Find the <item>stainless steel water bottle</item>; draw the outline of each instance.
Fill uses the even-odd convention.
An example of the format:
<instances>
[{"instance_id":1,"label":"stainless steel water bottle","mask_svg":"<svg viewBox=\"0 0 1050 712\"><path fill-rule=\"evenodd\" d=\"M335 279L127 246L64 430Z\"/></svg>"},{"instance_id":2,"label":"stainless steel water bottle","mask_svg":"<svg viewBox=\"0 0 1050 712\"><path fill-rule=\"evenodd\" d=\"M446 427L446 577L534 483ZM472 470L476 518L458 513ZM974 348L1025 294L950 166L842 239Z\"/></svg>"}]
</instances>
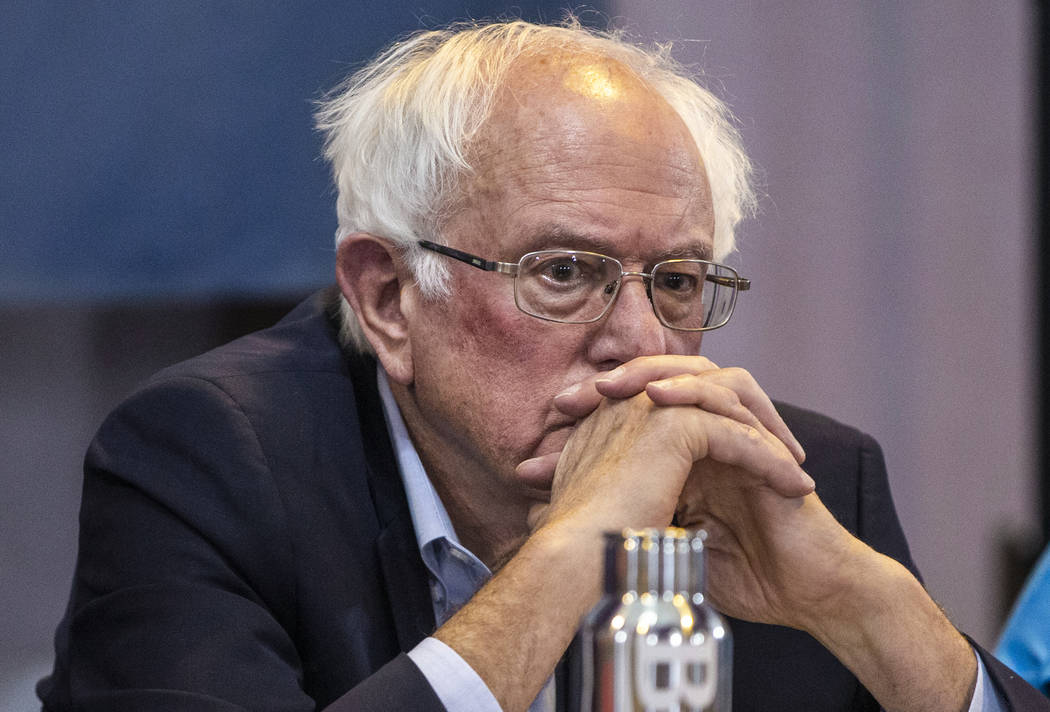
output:
<instances>
[{"instance_id":1,"label":"stainless steel water bottle","mask_svg":"<svg viewBox=\"0 0 1050 712\"><path fill-rule=\"evenodd\" d=\"M669 528L636 530L606 535L604 597L583 620L580 635L580 712L729 712L731 708L731 635L722 617L704 599L704 532Z\"/></svg>"}]
</instances>

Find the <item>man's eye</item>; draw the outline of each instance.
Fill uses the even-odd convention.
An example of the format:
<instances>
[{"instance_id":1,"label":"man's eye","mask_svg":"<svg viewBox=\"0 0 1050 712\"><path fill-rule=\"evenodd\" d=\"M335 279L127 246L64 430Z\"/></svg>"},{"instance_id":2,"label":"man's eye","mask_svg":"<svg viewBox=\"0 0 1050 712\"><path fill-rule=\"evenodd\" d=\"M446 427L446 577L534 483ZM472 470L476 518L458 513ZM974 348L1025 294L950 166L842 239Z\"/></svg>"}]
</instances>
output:
<instances>
[{"instance_id":1,"label":"man's eye","mask_svg":"<svg viewBox=\"0 0 1050 712\"><path fill-rule=\"evenodd\" d=\"M660 275L659 284L659 288L671 292L686 292L695 291L697 286L697 280L694 276L683 273L669 273Z\"/></svg>"},{"instance_id":2,"label":"man's eye","mask_svg":"<svg viewBox=\"0 0 1050 712\"><path fill-rule=\"evenodd\" d=\"M546 266L543 271L548 278L558 282L566 282L576 280L581 277L581 271L578 265L572 261L561 261L552 263Z\"/></svg>"}]
</instances>

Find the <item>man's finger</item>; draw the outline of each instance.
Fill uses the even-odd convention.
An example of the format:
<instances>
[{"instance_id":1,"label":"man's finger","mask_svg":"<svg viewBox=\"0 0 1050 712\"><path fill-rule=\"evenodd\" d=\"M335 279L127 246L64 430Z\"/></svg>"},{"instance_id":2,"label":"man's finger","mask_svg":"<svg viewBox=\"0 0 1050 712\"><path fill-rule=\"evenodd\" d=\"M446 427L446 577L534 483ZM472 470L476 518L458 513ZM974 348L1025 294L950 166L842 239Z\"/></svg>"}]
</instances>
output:
<instances>
[{"instance_id":1,"label":"man's finger","mask_svg":"<svg viewBox=\"0 0 1050 712\"><path fill-rule=\"evenodd\" d=\"M592 376L580 383L574 385L554 397L555 407L564 414L579 418L585 417L595 410L603 399L602 395L597 391L594 384L597 379L605 376L604 372Z\"/></svg>"},{"instance_id":2,"label":"man's finger","mask_svg":"<svg viewBox=\"0 0 1050 712\"><path fill-rule=\"evenodd\" d=\"M531 506L527 514L527 523L530 528L530 530L535 531L543 521L545 517L550 505L546 503L538 503Z\"/></svg>"},{"instance_id":3,"label":"man's finger","mask_svg":"<svg viewBox=\"0 0 1050 712\"><path fill-rule=\"evenodd\" d=\"M746 425L755 426L754 419L787 446L799 464L805 461L805 452L769 399L747 371L740 369L720 369L695 376L681 375L653 382L646 386L646 393L656 403L663 406L692 404L709 411L732 418Z\"/></svg>"},{"instance_id":4,"label":"man's finger","mask_svg":"<svg viewBox=\"0 0 1050 712\"><path fill-rule=\"evenodd\" d=\"M696 409L693 426L696 437L690 439L697 449L693 454L694 462L709 457L716 461L743 469L757 476L762 483L784 497L802 497L814 491L815 484L811 477L803 471L790 452L781 441L771 438L761 429L757 429L735 420Z\"/></svg>"},{"instance_id":5,"label":"man's finger","mask_svg":"<svg viewBox=\"0 0 1050 712\"><path fill-rule=\"evenodd\" d=\"M556 395L553 402L560 412L579 418L587 417L594 410L605 396L615 398L628 398L641 393L649 382L684 373L698 373L718 368L714 363L704 357L692 356L664 355L664 356L640 357L609 372L598 373Z\"/></svg>"},{"instance_id":6,"label":"man's finger","mask_svg":"<svg viewBox=\"0 0 1050 712\"><path fill-rule=\"evenodd\" d=\"M526 485L538 489L550 489L561 451L536 457L526 460L518 464L515 471L518 478Z\"/></svg>"},{"instance_id":7,"label":"man's finger","mask_svg":"<svg viewBox=\"0 0 1050 712\"><path fill-rule=\"evenodd\" d=\"M655 404L663 406L686 405L694 405L708 412L736 420L746 425L758 428L764 427L761 421L742 401L736 391L721 384L714 380L687 375L680 375L646 384L645 391Z\"/></svg>"},{"instance_id":8,"label":"man's finger","mask_svg":"<svg viewBox=\"0 0 1050 712\"><path fill-rule=\"evenodd\" d=\"M697 356L664 355L637 358L595 379L595 388L604 396L615 398L627 398L642 392L648 383L683 374L690 374L694 375L719 369L717 365L705 357Z\"/></svg>"}]
</instances>

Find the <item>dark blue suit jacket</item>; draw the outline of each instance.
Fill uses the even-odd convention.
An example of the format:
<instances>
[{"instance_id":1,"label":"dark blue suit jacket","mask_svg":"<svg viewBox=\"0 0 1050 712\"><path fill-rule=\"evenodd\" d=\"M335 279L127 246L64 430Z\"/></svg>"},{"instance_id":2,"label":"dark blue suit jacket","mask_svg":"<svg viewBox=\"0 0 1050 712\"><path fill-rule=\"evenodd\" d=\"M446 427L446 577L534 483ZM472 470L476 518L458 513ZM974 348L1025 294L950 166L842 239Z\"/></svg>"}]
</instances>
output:
<instances>
[{"instance_id":1,"label":"dark blue suit jacket","mask_svg":"<svg viewBox=\"0 0 1050 712\"><path fill-rule=\"evenodd\" d=\"M276 325L159 373L115 410L99 430L86 458L78 560L69 607L57 633L55 672L38 686L47 710L126 710L433 710L442 708L420 672L404 653L434 629L428 585L375 385L375 364L370 359L345 357L338 346L331 291L314 296ZM877 707L853 676L808 635L787 629L735 621L735 710L865 710ZM820 416L784 405L778 407L808 454L807 466L825 503L851 532L914 569L892 504L880 451L871 438ZM1016 687L1005 670L995 667L996 683Z\"/></svg>"}]
</instances>

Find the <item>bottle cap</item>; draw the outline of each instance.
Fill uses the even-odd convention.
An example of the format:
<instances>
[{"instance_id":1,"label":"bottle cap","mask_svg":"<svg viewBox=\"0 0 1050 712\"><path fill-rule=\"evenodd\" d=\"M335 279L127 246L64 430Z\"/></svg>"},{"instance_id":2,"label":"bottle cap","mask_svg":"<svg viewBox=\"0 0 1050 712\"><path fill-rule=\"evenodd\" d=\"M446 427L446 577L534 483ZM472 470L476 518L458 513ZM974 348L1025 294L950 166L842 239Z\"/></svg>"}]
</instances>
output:
<instances>
[{"instance_id":1,"label":"bottle cap","mask_svg":"<svg viewBox=\"0 0 1050 712\"><path fill-rule=\"evenodd\" d=\"M702 602L704 587L704 542L707 535L704 530L688 530L675 527L664 528L626 529L619 533L610 532L605 535L605 593L617 595L631 593L638 595L646 593L655 596L685 595L696 603Z\"/></svg>"}]
</instances>

